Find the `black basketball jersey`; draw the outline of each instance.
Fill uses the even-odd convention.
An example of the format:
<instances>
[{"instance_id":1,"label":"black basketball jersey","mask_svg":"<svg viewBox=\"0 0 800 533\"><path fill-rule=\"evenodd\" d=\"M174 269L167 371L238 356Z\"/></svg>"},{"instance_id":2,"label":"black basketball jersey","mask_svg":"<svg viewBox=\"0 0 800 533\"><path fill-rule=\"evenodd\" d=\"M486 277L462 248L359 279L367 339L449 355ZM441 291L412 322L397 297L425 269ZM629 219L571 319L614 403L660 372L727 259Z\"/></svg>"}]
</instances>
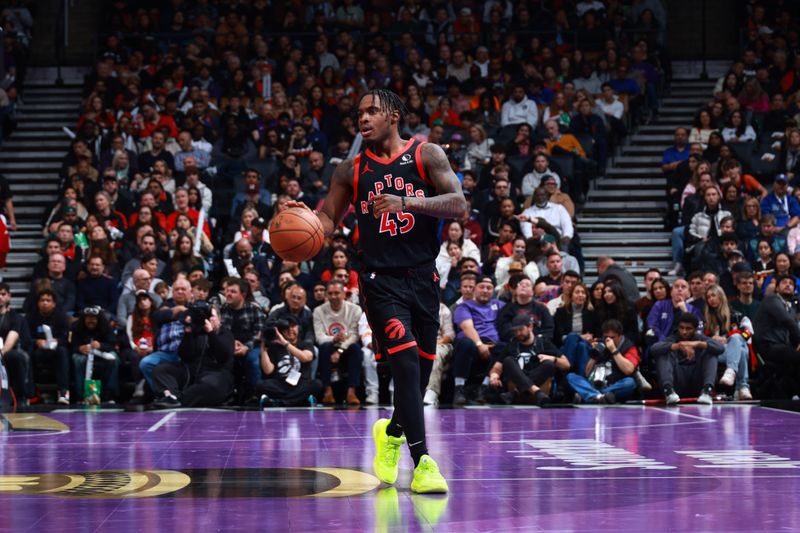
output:
<instances>
[{"instance_id":1,"label":"black basketball jersey","mask_svg":"<svg viewBox=\"0 0 800 533\"><path fill-rule=\"evenodd\" d=\"M359 240L359 256L364 267L369 270L416 267L434 263L440 246L437 238L438 218L426 215L408 212L385 214L376 219L370 202L377 194L388 194L411 197L430 197L436 194L435 188L426 175L421 157L422 142L410 139L401 152L391 159L381 159L368 149L354 158L353 201L357 216Z\"/></svg>"}]
</instances>

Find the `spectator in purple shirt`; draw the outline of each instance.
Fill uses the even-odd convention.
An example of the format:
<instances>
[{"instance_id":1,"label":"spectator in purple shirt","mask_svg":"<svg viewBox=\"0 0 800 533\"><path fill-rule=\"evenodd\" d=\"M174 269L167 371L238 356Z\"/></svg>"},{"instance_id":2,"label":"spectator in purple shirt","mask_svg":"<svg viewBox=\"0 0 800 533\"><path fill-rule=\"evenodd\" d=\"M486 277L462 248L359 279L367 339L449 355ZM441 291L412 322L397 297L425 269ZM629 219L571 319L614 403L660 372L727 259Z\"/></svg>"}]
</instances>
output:
<instances>
[{"instance_id":1,"label":"spectator in purple shirt","mask_svg":"<svg viewBox=\"0 0 800 533\"><path fill-rule=\"evenodd\" d=\"M490 276L484 276L479 279L474 291L474 300L465 301L454 309L453 317L457 332L454 347L454 365L455 387L453 403L458 406L466 404L465 387L466 381L473 375L486 376L491 355L500 353L502 349L495 321L505 303L493 297L494 289L494 282Z\"/></svg>"},{"instance_id":2,"label":"spectator in purple shirt","mask_svg":"<svg viewBox=\"0 0 800 533\"><path fill-rule=\"evenodd\" d=\"M647 318L648 328L652 331L655 336L657 341L662 341L672 334L677 326L674 319L684 313L689 313L697 317L700 322L700 328L702 331L703 315L693 304L685 302L690 297L689 284L685 279L677 279L672 286L671 294L671 298L658 301L654 304Z\"/></svg>"}]
</instances>

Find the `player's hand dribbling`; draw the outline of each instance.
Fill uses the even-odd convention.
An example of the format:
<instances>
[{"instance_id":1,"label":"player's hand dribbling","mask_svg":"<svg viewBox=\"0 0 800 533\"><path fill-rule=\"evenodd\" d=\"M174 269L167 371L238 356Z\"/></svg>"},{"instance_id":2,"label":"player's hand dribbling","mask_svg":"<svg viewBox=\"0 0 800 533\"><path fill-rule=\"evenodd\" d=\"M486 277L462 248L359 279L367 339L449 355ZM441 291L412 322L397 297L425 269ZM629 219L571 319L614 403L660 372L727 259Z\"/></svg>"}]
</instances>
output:
<instances>
[{"instance_id":1,"label":"player's hand dribbling","mask_svg":"<svg viewBox=\"0 0 800 533\"><path fill-rule=\"evenodd\" d=\"M299 208L309 210L307 211L312 211L310 207L305 203L300 201L291 200L286 202L286 204L285 204L287 208Z\"/></svg>"},{"instance_id":2,"label":"player's hand dribbling","mask_svg":"<svg viewBox=\"0 0 800 533\"><path fill-rule=\"evenodd\" d=\"M384 194L380 194L373 197L372 203L373 209L373 213L376 218L380 217L384 213L398 213L403 211L402 198L399 196Z\"/></svg>"}]
</instances>

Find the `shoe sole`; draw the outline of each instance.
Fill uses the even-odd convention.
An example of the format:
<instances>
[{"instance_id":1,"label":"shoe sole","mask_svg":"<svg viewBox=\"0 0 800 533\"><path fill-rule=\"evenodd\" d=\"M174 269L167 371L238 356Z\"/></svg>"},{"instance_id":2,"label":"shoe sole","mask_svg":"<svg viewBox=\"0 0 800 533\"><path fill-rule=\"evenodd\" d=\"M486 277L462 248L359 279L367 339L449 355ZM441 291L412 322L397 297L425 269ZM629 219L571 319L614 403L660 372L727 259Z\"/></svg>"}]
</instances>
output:
<instances>
[{"instance_id":1,"label":"shoe sole","mask_svg":"<svg viewBox=\"0 0 800 533\"><path fill-rule=\"evenodd\" d=\"M446 493L450 490L445 481L444 485L439 485L431 487L419 488L421 487L416 487L412 481L411 487L411 491L417 494L439 494Z\"/></svg>"},{"instance_id":2,"label":"shoe sole","mask_svg":"<svg viewBox=\"0 0 800 533\"><path fill-rule=\"evenodd\" d=\"M384 479L380 477L378 466L378 450L379 426L385 430L386 425L379 424L380 420L374 424L372 430L372 434L375 445L376 450L375 455L373 462L373 469L376 477L382 482L390 485L396 482L399 471L399 464L394 474L394 479Z\"/></svg>"}]
</instances>

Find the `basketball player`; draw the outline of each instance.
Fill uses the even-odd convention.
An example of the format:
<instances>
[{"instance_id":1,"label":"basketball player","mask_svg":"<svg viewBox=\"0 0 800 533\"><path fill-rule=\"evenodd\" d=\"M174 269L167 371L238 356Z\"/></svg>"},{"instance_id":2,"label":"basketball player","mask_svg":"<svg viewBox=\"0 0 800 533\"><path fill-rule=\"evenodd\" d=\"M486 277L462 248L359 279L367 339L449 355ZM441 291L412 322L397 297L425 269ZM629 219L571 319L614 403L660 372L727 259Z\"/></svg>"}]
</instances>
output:
<instances>
[{"instance_id":1,"label":"basketball player","mask_svg":"<svg viewBox=\"0 0 800 533\"><path fill-rule=\"evenodd\" d=\"M439 302L438 275L433 264L439 248L437 237L438 218L461 218L467 207L460 185L443 150L436 144L401 139L398 128L406 110L402 100L390 90L376 89L364 94L358 106L358 126L367 150L339 164L333 174L327 199L318 215L327 236L335 230L352 201L356 210L359 231L360 281L362 302L378 345L377 353L388 359L394 381L394 411L391 419L378 419L372 431L376 446L375 474L382 481L391 485L397 479L400 448L406 440L415 465L411 490L418 493L447 493L448 487L435 462L428 454L425 437L422 391L427 382L436 352ZM291 206L305 207L298 203Z\"/></svg>"}]
</instances>

